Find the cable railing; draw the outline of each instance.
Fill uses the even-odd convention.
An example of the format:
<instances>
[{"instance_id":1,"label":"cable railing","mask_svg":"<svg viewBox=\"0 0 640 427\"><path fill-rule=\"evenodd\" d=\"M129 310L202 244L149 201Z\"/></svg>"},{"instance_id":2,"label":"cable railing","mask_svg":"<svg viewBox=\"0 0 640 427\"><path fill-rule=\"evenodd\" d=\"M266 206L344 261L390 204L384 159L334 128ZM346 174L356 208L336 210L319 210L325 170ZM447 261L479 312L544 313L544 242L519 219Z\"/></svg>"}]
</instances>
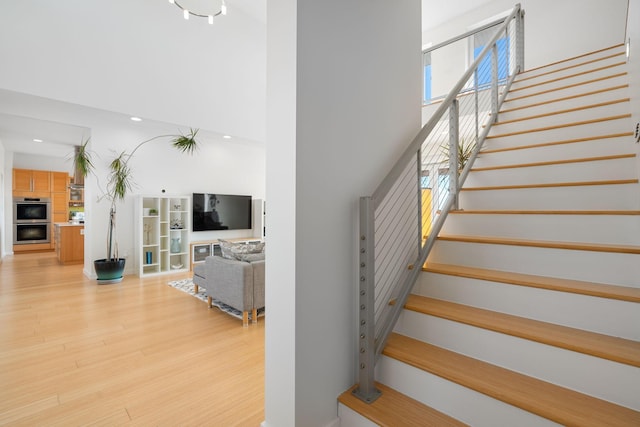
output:
<instances>
[{"instance_id":1,"label":"cable railing","mask_svg":"<svg viewBox=\"0 0 640 427\"><path fill-rule=\"evenodd\" d=\"M474 60L372 195L360 198L359 273L358 386L353 393L366 402L373 402L379 394L375 387L374 367L416 281L449 211L458 208L458 193L484 141L515 76L523 68L523 12L519 3L487 38L483 48L478 50Z\"/></svg>"},{"instance_id":2,"label":"cable railing","mask_svg":"<svg viewBox=\"0 0 640 427\"><path fill-rule=\"evenodd\" d=\"M486 43L505 19L498 19L443 42L427 48L422 51L424 74L423 85L424 89L423 104L429 104L444 99L460 75L467 70L467 65L473 61ZM499 66L498 75L499 81L504 81L506 73L505 64L509 62L507 44L514 39L507 37L498 40L499 52L498 56ZM490 86L490 74L486 74L479 79L480 86ZM461 93L474 90L473 85L463 89Z\"/></svg>"}]
</instances>

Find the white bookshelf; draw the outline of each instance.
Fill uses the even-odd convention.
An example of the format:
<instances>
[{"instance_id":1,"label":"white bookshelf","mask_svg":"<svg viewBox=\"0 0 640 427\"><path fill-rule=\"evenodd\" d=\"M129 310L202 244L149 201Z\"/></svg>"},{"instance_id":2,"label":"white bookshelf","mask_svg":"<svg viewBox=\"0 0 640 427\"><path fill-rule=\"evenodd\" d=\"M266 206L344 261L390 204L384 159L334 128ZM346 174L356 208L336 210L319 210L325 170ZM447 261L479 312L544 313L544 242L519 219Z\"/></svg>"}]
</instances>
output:
<instances>
[{"instance_id":1,"label":"white bookshelf","mask_svg":"<svg viewBox=\"0 0 640 427\"><path fill-rule=\"evenodd\" d=\"M190 198L186 196L163 196L139 196L137 213L138 223L136 234L137 248L136 253L139 277L156 274L163 274L182 271L188 271L190 266L189 223L190 225Z\"/></svg>"}]
</instances>

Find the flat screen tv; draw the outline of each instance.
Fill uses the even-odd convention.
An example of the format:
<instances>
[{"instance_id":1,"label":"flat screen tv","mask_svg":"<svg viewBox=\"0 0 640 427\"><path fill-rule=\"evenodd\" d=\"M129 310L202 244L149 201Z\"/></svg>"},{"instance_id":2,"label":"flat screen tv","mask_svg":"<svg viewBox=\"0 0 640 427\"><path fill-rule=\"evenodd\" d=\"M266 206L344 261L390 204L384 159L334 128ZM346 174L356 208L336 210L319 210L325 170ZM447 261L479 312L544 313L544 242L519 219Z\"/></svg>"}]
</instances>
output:
<instances>
[{"instance_id":1,"label":"flat screen tv","mask_svg":"<svg viewBox=\"0 0 640 427\"><path fill-rule=\"evenodd\" d=\"M239 195L231 195L207 193L193 193L192 204L193 204L192 215L192 221L193 231L226 230L251 229L252 209L252 200L251 196Z\"/></svg>"}]
</instances>

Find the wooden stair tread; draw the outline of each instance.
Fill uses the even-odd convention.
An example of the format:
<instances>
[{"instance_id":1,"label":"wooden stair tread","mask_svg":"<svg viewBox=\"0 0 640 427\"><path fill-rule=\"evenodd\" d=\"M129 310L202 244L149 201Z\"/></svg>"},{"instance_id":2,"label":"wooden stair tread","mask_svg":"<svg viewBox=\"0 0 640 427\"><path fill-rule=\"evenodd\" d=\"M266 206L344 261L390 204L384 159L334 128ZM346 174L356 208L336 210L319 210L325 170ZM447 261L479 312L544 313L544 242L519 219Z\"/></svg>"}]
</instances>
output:
<instances>
[{"instance_id":1,"label":"wooden stair tread","mask_svg":"<svg viewBox=\"0 0 640 427\"><path fill-rule=\"evenodd\" d=\"M524 72L522 76L518 78L520 82L549 75L574 68L576 68L587 65L592 64L609 59L617 57L625 57L625 51L620 51L615 53L582 62L567 66L562 67L549 71L541 73L531 76L526 75L527 72L533 70L528 70Z\"/></svg>"},{"instance_id":2,"label":"wooden stair tread","mask_svg":"<svg viewBox=\"0 0 640 427\"><path fill-rule=\"evenodd\" d=\"M400 426L414 427L465 426L467 425L417 401L383 384L377 383L376 386L382 393L380 397L369 405L352 394L357 385L346 391L337 399L341 403L380 426L387 426L391 427Z\"/></svg>"},{"instance_id":3,"label":"wooden stair tread","mask_svg":"<svg viewBox=\"0 0 640 427\"><path fill-rule=\"evenodd\" d=\"M571 84L539 91L524 95L510 97L503 102L505 102L524 99L544 94L561 91L567 89L588 85L594 83L625 76L628 74L625 72L618 72L610 75L589 80L586 80Z\"/></svg>"},{"instance_id":4,"label":"wooden stair tread","mask_svg":"<svg viewBox=\"0 0 640 427\"><path fill-rule=\"evenodd\" d=\"M481 243L502 245L519 246L574 250L602 252L634 254L640 254L640 246L630 245L619 245L609 244L574 242L551 241L520 239L486 236L450 235L439 235L437 240L473 243Z\"/></svg>"},{"instance_id":5,"label":"wooden stair tread","mask_svg":"<svg viewBox=\"0 0 640 427\"><path fill-rule=\"evenodd\" d=\"M619 85L597 90L582 93L574 95L561 97L548 100L547 101L537 102L534 103L512 108L503 108L508 106L509 99L504 101L503 107L500 111L500 113L504 113L511 112L544 105L549 105L558 102L577 99L583 97L589 96L617 90L622 89L628 88L630 86L626 84Z\"/></svg>"},{"instance_id":6,"label":"wooden stair tread","mask_svg":"<svg viewBox=\"0 0 640 427\"><path fill-rule=\"evenodd\" d=\"M609 69L625 65L627 61L621 61L616 63L600 67L592 68L588 70L560 77L553 78L545 81L511 89L510 92L515 92L547 84L578 77L584 76L592 73ZM514 83L518 83L517 79Z\"/></svg>"},{"instance_id":7,"label":"wooden stair tread","mask_svg":"<svg viewBox=\"0 0 640 427\"><path fill-rule=\"evenodd\" d=\"M625 132L623 133L619 133L587 137L541 143L494 149L481 150L478 154L486 154L500 152L546 147L558 145L596 141L614 138L625 137L632 137L634 132Z\"/></svg>"},{"instance_id":8,"label":"wooden stair tread","mask_svg":"<svg viewBox=\"0 0 640 427\"><path fill-rule=\"evenodd\" d=\"M623 42L612 46L596 50L575 56L564 59L532 68L523 71L521 74L525 76L530 73L536 71L546 68L569 62L575 60L611 50L623 48L625 46Z\"/></svg>"},{"instance_id":9,"label":"wooden stair tread","mask_svg":"<svg viewBox=\"0 0 640 427\"><path fill-rule=\"evenodd\" d=\"M405 305L406 309L497 332L581 353L633 366L640 367L640 342L606 335L536 320L529 319L479 308L417 295L410 295Z\"/></svg>"},{"instance_id":10,"label":"wooden stair tread","mask_svg":"<svg viewBox=\"0 0 640 427\"><path fill-rule=\"evenodd\" d=\"M630 118L632 114L622 114L618 115L610 116L596 119L587 120L548 126L517 131L514 131L501 134L495 134L487 136L487 139L500 138L505 137L552 130L585 125L602 122Z\"/></svg>"},{"instance_id":11,"label":"wooden stair tread","mask_svg":"<svg viewBox=\"0 0 640 427\"><path fill-rule=\"evenodd\" d=\"M423 370L512 405L564 425L577 426L623 426L640 425L640 412L586 395L456 353L396 333L392 333L383 352L386 356L391 357Z\"/></svg>"},{"instance_id":12,"label":"wooden stair tread","mask_svg":"<svg viewBox=\"0 0 640 427\"><path fill-rule=\"evenodd\" d=\"M584 105L577 107L559 110L551 111L539 114L527 116L520 117L508 120L500 121L500 120L493 124L493 126L497 126L519 122L541 118L557 115L570 113L584 110L589 109L596 108L613 105L620 103L629 102L630 98L627 97L615 100L607 101L594 104Z\"/></svg>"},{"instance_id":13,"label":"wooden stair tread","mask_svg":"<svg viewBox=\"0 0 640 427\"><path fill-rule=\"evenodd\" d=\"M459 191L475 191L498 190L523 189L540 188L568 187L579 186L611 185L635 184L639 183L638 179L625 179L621 180L612 180L592 181L570 182L551 183L531 184L509 185L475 187L462 187Z\"/></svg>"},{"instance_id":14,"label":"wooden stair tread","mask_svg":"<svg viewBox=\"0 0 640 427\"><path fill-rule=\"evenodd\" d=\"M427 263L422 271L427 272L497 282L521 286L525 286L556 291L573 293L632 302L640 302L640 288L604 284L574 280L541 276L511 272L456 265L433 263Z\"/></svg>"},{"instance_id":15,"label":"wooden stair tread","mask_svg":"<svg viewBox=\"0 0 640 427\"><path fill-rule=\"evenodd\" d=\"M601 161L616 160L636 157L636 153L630 153L626 154L621 154L605 156L588 157L584 158L564 159L560 160L536 162L504 165L487 167L473 168L469 171L476 172L498 170L519 168L558 165Z\"/></svg>"}]
</instances>

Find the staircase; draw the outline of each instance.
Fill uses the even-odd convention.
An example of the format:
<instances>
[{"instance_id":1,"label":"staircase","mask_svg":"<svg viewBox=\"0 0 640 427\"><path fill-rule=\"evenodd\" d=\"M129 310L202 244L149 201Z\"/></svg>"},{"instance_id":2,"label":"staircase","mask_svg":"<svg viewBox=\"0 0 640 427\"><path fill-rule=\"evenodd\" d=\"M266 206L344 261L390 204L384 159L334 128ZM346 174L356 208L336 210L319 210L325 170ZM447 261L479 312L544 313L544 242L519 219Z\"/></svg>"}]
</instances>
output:
<instances>
[{"instance_id":1,"label":"staircase","mask_svg":"<svg viewBox=\"0 0 640 427\"><path fill-rule=\"evenodd\" d=\"M638 147L633 138L624 46L620 45L527 71L517 77L485 144L460 193L460 210L451 213L375 369L382 396L372 404L365 404L347 391L339 399L341 426L443 426L447 425L500 426L640 426L640 196Z\"/></svg>"}]
</instances>

